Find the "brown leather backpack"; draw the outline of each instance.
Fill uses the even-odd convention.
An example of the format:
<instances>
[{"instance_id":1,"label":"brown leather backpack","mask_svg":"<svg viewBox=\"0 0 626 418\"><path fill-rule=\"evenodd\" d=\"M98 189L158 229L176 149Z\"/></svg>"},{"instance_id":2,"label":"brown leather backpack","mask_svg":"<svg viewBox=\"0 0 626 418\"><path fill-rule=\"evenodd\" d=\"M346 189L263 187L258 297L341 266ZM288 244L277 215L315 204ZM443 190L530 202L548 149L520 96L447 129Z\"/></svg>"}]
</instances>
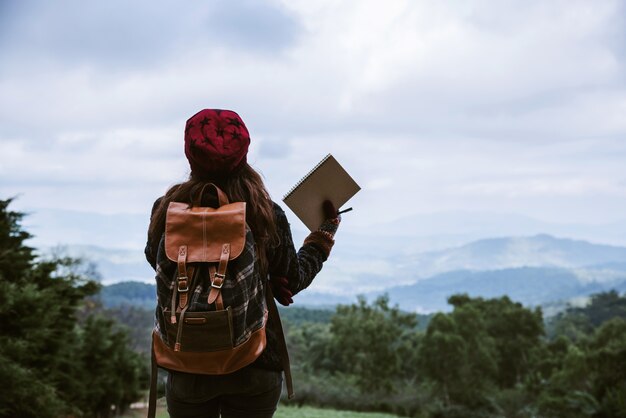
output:
<instances>
[{"instance_id":1,"label":"brown leather backpack","mask_svg":"<svg viewBox=\"0 0 626 418\"><path fill-rule=\"evenodd\" d=\"M215 375L232 373L252 363L262 352L267 344L265 330L269 313L278 329L289 396L293 397L288 358L278 312L266 279L259 274L255 257L255 243L252 233L246 224L246 202L229 203L228 198L216 185L208 184L216 193L217 207L201 207L203 189L193 205L171 201L167 210L165 231L157 257L157 284L158 302L157 319L152 339L152 374L148 417L154 417L156 401L156 382L158 367L180 372Z\"/></svg>"}]
</instances>

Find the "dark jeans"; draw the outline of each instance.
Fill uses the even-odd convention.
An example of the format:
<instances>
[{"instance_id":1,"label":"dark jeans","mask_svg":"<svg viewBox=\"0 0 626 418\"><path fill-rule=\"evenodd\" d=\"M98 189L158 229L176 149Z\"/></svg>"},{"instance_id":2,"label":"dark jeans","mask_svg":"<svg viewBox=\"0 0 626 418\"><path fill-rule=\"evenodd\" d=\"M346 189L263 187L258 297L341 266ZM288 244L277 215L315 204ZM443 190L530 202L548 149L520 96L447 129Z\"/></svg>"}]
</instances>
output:
<instances>
[{"instance_id":1,"label":"dark jeans","mask_svg":"<svg viewBox=\"0 0 626 418\"><path fill-rule=\"evenodd\" d=\"M166 398L170 418L237 418L241 417L258 418L271 418L276 410L282 388L282 372L272 371L251 367L247 367L229 375L213 376L189 374L177 372L169 372L166 387Z\"/></svg>"}]
</instances>

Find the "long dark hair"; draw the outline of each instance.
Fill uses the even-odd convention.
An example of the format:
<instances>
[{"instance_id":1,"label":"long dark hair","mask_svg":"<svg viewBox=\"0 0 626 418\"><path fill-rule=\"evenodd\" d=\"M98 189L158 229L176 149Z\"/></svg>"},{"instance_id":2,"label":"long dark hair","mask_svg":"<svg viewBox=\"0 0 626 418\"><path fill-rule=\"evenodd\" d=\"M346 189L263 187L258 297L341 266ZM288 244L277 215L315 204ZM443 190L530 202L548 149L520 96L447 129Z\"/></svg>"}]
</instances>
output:
<instances>
[{"instance_id":1,"label":"long dark hair","mask_svg":"<svg viewBox=\"0 0 626 418\"><path fill-rule=\"evenodd\" d=\"M173 186L166 192L151 217L148 233L148 241L155 255L161 237L164 232L167 207L171 201L183 202L191 204L206 184L213 183L222 189L231 202L240 201L246 202L246 221L253 233L255 241L258 260L262 274L268 274L268 249L278 243L278 236L275 223L273 203L261 177L249 164L245 163L234 172L225 177L211 176L199 176L192 173L187 181Z\"/></svg>"}]
</instances>

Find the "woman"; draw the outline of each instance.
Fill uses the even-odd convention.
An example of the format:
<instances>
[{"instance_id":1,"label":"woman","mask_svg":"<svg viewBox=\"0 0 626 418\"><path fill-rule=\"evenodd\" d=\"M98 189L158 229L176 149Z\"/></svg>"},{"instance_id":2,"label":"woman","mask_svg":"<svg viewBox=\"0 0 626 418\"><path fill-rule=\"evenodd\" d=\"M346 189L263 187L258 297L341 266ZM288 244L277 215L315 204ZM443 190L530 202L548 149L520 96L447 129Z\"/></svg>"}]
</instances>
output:
<instances>
[{"instance_id":1,"label":"woman","mask_svg":"<svg viewBox=\"0 0 626 418\"><path fill-rule=\"evenodd\" d=\"M246 221L254 237L256 259L254 265L256 277L260 280L270 279L270 285L277 301L286 306L293 303L293 295L308 287L328 257L334 242L334 235L340 222L340 217L331 202L324 202L323 209L327 219L319 229L310 234L296 253L288 221L283 210L271 200L260 176L247 162L246 158L250 141L248 130L238 114L230 110L204 109L193 116L186 122L185 137L185 154L192 170L188 181L171 187L165 195L156 200L152 211L145 254L147 259L157 273L157 290L160 304L171 297L172 270L177 266L163 255L163 248L166 211L171 201L192 203L206 184L213 183L225 192L231 202L240 201L246 202ZM172 418L203 417L272 417L276 409L282 389L282 370L278 337L269 324L266 329L267 347L253 363L233 373L225 375L200 375L169 371L166 387L166 397L169 413ZM216 196L208 195L203 197L202 204L212 206L216 205ZM156 319L162 330L166 319L161 309L157 308Z\"/></svg>"}]
</instances>

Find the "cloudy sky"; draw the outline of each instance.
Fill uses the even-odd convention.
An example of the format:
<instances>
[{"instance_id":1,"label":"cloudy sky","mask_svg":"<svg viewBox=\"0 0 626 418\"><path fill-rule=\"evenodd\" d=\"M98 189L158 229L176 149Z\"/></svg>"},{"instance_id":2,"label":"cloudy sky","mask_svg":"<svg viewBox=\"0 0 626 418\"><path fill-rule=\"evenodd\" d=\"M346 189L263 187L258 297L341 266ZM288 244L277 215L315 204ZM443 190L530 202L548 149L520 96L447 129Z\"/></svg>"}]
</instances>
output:
<instances>
[{"instance_id":1,"label":"cloudy sky","mask_svg":"<svg viewBox=\"0 0 626 418\"><path fill-rule=\"evenodd\" d=\"M525 215L545 222L608 223L626 219L626 5L621 1L408 1L333 0L167 1L26 1L0 2L0 198L19 195L14 207L31 212L62 209L99 213L145 214L167 187L186 178L189 168L182 152L184 121L202 108L228 108L239 112L252 134L249 160L264 176L273 198L277 200L326 153L333 153L363 188L351 204L355 209L344 224L355 230L415 214L482 212Z\"/></svg>"}]
</instances>

